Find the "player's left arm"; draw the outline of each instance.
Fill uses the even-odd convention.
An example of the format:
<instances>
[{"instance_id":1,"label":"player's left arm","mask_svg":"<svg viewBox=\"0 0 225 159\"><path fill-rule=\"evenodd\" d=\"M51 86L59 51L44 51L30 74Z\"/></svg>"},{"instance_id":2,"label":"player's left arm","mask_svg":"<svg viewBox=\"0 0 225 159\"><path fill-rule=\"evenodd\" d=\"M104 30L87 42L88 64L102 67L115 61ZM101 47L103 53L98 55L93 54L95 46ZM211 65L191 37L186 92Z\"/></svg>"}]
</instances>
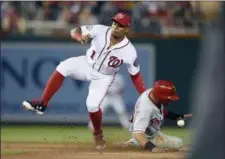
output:
<instances>
[{"instance_id":1,"label":"player's left arm","mask_svg":"<svg viewBox=\"0 0 225 159\"><path fill-rule=\"evenodd\" d=\"M135 86L137 91L141 94L146 90L146 87L142 76L140 72L140 66L137 59L136 50L134 49L130 51L134 52L133 53L133 56L129 63L127 65L128 71L130 75L132 81Z\"/></svg>"},{"instance_id":2,"label":"player's left arm","mask_svg":"<svg viewBox=\"0 0 225 159\"><path fill-rule=\"evenodd\" d=\"M183 119L184 118L184 114L179 114L168 111L165 109L163 109L163 111L164 117L169 119L174 120Z\"/></svg>"}]
</instances>

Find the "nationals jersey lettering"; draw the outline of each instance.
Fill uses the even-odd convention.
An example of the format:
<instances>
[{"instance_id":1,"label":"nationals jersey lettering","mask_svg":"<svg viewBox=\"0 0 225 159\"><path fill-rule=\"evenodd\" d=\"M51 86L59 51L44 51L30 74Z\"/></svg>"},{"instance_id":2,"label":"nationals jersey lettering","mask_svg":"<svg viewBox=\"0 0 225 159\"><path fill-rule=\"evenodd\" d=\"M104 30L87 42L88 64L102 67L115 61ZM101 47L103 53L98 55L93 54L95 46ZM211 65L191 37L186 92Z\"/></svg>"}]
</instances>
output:
<instances>
[{"instance_id":1,"label":"nationals jersey lettering","mask_svg":"<svg viewBox=\"0 0 225 159\"><path fill-rule=\"evenodd\" d=\"M83 36L84 35L89 33L92 39L91 44L91 45L86 54L88 61L92 66L94 70L96 70L101 73L109 75L115 74L119 69L122 64L126 64L128 71L131 75L134 75L138 73L140 69L140 66L135 62L137 59L137 55L136 50L129 40L128 40L126 36L121 42L109 48L110 44L110 42L111 28L107 26L101 25L92 25L91 27L89 26L83 26L81 27ZM94 49L95 53L94 58L90 57Z\"/></svg>"},{"instance_id":2,"label":"nationals jersey lettering","mask_svg":"<svg viewBox=\"0 0 225 159\"><path fill-rule=\"evenodd\" d=\"M114 56L111 56L109 59L108 66L110 67L114 67L114 68L118 67L123 64L123 60L121 58L121 60L118 58Z\"/></svg>"},{"instance_id":3,"label":"nationals jersey lettering","mask_svg":"<svg viewBox=\"0 0 225 159\"><path fill-rule=\"evenodd\" d=\"M162 108L158 108L150 99L149 101L148 95L151 90L152 89L149 89L143 93L138 99L137 104L136 102L135 108L133 113L132 118L130 129L131 132L139 131L143 131L146 135L147 136L151 136L153 135L160 130L164 120L163 111L163 106L160 107Z\"/></svg>"}]
</instances>

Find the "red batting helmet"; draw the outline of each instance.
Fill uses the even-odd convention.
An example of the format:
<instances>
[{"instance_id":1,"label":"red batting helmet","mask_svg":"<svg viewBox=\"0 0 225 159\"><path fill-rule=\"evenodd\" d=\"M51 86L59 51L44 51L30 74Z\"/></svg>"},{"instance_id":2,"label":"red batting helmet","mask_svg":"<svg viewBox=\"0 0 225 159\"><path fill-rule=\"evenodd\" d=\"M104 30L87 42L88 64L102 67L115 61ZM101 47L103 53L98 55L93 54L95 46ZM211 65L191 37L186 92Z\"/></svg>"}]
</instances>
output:
<instances>
[{"instance_id":1,"label":"red batting helmet","mask_svg":"<svg viewBox=\"0 0 225 159\"><path fill-rule=\"evenodd\" d=\"M131 23L131 18L128 14L121 12L117 13L112 19L114 21L126 27L129 27Z\"/></svg>"},{"instance_id":2,"label":"red batting helmet","mask_svg":"<svg viewBox=\"0 0 225 159\"><path fill-rule=\"evenodd\" d=\"M179 97L177 93L176 94L176 89L175 85L171 82L164 80L158 80L160 81L156 81L156 83L154 85L153 90L152 90L154 95L161 101L175 101L179 99Z\"/></svg>"}]
</instances>

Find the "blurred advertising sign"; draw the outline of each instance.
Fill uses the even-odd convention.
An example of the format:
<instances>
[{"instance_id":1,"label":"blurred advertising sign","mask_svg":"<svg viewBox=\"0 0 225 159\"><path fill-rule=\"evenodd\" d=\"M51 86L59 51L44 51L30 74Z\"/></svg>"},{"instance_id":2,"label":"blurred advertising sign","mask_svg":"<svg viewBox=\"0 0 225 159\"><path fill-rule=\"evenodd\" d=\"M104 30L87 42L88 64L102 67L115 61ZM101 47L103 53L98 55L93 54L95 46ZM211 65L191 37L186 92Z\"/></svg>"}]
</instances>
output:
<instances>
[{"instance_id":1,"label":"blurred advertising sign","mask_svg":"<svg viewBox=\"0 0 225 159\"><path fill-rule=\"evenodd\" d=\"M25 111L21 105L23 100L37 99L41 97L42 92L49 77L61 60L74 56L84 55L89 46L70 43L26 43L2 43L1 48L1 116L3 122L32 122L79 123L86 123L88 120L88 115L86 105L85 105L88 92L88 87L89 83L75 80L67 78L62 86L49 103L49 107L43 116L38 116L30 112ZM148 87L151 87L155 79L155 48L150 44L135 44L138 53L139 61L141 65L141 72ZM131 113L135 102L138 97L138 94L133 85L125 66L124 65L119 72L125 76L126 86L124 98L129 113ZM105 113L104 120L105 123L117 123L117 117L114 112L114 111L110 110Z\"/></svg>"}]
</instances>

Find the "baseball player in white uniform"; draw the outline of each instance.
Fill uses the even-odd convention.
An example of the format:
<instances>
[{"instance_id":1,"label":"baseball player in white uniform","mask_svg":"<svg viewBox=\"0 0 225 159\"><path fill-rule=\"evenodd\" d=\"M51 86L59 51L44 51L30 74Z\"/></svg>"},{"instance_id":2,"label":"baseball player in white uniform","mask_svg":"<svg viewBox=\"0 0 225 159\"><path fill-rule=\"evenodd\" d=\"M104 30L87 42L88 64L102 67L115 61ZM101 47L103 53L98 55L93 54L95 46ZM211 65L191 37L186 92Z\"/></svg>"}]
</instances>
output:
<instances>
[{"instance_id":1,"label":"baseball player in white uniform","mask_svg":"<svg viewBox=\"0 0 225 159\"><path fill-rule=\"evenodd\" d=\"M182 148L183 144L182 140L179 138L165 135L159 131L163 124L164 118L165 116L173 120L177 120L185 116L166 111L163 106L167 104L171 101L175 101L179 99L178 95L177 95L175 86L171 82L163 80L160 80L155 83L153 88L145 91L138 99L136 103L135 107L131 121L130 130L132 134L132 138L125 144L139 146L154 152L154 151L166 149L178 149Z\"/></svg>"},{"instance_id":2,"label":"baseball player in white uniform","mask_svg":"<svg viewBox=\"0 0 225 159\"><path fill-rule=\"evenodd\" d=\"M91 46L87 51L85 56L72 57L65 60L60 63L50 78L45 88L40 100L23 101L23 106L27 109L35 112L40 115L43 114L51 98L59 89L61 87L65 77L70 77L77 80L90 81L89 90L86 102L87 108L89 113L89 117L92 122L94 128L93 132L96 148L100 149L105 147L105 141L103 138L103 133L101 128L102 118L102 112L100 108L101 103L115 77L116 73L122 64L126 65L129 73L134 84L139 93L145 92L145 86L140 71L140 67L137 61L137 55L136 50L126 36L127 32L129 31L129 27L131 23L131 17L125 13L119 13L111 20L113 21L112 26L96 25L83 26L72 29L70 33L72 38L83 44L91 40Z\"/></svg>"},{"instance_id":3,"label":"baseball player in white uniform","mask_svg":"<svg viewBox=\"0 0 225 159\"><path fill-rule=\"evenodd\" d=\"M128 115L126 111L126 107L124 102L123 97L125 86L124 80L122 75L118 73L117 74L114 81L110 87L109 88L105 97L102 102L101 107L102 112L104 115L104 113L108 108L112 107L115 111L117 114L119 118L120 124L121 122L122 127L126 129L129 128L129 119ZM90 122L89 121L88 126L89 128L93 129L92 123Z\"/></svg>"}]
</instances>

